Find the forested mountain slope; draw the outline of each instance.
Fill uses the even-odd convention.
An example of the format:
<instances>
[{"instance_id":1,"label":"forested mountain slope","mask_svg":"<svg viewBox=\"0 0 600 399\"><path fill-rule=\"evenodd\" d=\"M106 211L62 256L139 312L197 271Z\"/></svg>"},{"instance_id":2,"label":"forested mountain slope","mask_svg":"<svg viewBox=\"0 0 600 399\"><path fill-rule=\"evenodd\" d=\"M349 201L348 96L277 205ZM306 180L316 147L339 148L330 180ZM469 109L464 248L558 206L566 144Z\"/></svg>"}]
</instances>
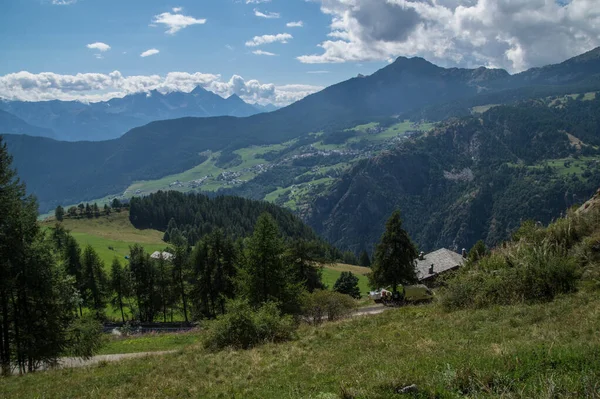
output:
<instances>
[{"instance_id":1,"label":"forested mountain slope","mask_svg":"<svg viewBox=\"0 0 600 399\"><path fill-rule=\"evenodd\" d=\"M477 97L484 93L530 82L537 84L540 80L532 79L513 85L509 81L514 78L503 71L481 68L472 70L440 68L420 58L400 59L370 76L354 78L321 91L278 111L244 118L223 117L203 118L186 118L155 122L133 129L119 139L95 143L75 143L53 142L40 138L7 135L6 140L20 174L29 187L39 198L42 211L50 209L56 205L98 198L122 191L134 181L155 179L186 170L203 162L202 151L229 151L247 146L280 143L314 132L336 133L341 129L355 126L359 122L369 122L378 117L393 115L426 105L445 102L453 104L462 99ZM552 77L540 82L553 87L551 82L555 80L555 90L563 90L565 84L584 83L598 75L600 60L596 51L576 62L582 72L572 75L567 67L553 72Z\"/></svg>"},{"instance_id":2,"label":"forested mountain slope","mask_svg":"<svg viewBox=\"0 0 600 399\"><path fill-rule=\"evenodd\" d=\"M563 105L550 107L543 103L531 102L517 106L495 107L480 116L448 121L424 137L402 143L394 150L359 164L334 185L330 192L316 199L308 216L309 224L335 245L356 251L370 250L381 234L385 220L393 210L400 209L407 229L420 248L426 251L443 247L456 249L469 248L479 239L484 239L490 246L508 237L524 218L547 223L570 206L586 198L600 186L600 98L592 101L569 101Z\"/></svg>"}]
</instances>

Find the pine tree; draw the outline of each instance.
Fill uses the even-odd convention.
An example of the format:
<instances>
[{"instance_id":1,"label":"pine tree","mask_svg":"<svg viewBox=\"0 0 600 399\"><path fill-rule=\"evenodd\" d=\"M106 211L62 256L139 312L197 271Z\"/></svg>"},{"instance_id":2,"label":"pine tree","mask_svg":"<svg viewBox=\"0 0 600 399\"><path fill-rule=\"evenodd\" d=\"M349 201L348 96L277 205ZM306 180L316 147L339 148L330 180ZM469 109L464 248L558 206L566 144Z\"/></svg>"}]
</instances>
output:
<instances>
[{"instance_id":1,"label":"pine tree","mask_svg":"<svg viewBox=\"0 0 600 399\"><path fill-rule=\"evenodd\" d=\"M54 362L65 347L66 343L64 332L71 317L68 302L70 298L68 287L64 284L65 280L55 262L50 243L40 230L37 221L37 205L35 199L26 195L25 186L18 180L15 171L10 168L12 160L0 135L0 342L0 369L3 374L9 374L13 365L17 365L20 372L32 371L41 364Z\"/></svg>"},{"instance_id":2,"label":"pine tree","mask_svg":"<svg viewBox=\"0 0 600 399\"><path fill-rule=\"evenodd\" d=\"M127 272L123 268L117 257L112 261L110 277L110 287L113 294L111 301L112 306L120 311L123 323L125 322L124 309L124 300L130 293L130 284Z\"/></svg>"},{"instance_id":3,"label":"pine tree","mask_svg":"<svg viewBox=\"0 0 600 399\"><path fill-rule=\"evenodd\" d=\"M60 205L56 207L55 212L55 217L57 221L62 222L64 218L65 212L64 208Z\"/></svg>"},{"instance_id":4,"label":"pine tree","mask_svg":"<svg viewBox=\"0 0 600 399\"><path fill-rule=\"evenodd\" d=\"M89 244L85 249L82 256L83 285L84 289L83 296L85 303L89 308L94 310L97 318L101 320L104 316L104 310L106 306L108 290L108 279L104 271L104 265L96 252Z\"/></svg>"},{"instance_id":5,"label":"pine tree","mask_svg":"<svg viewBox=\"0 0 600 399\"><path fill-rule=\"evenodd\" d=\"M295 282L302 283L310 293L317 289L323 289L322 276L322 264L327 261L321 255L322 249L319 243L315 241L295 240L289 244L285 255L287 264L291 267L295 278Z\"/></svg>"},{"instance_id":6,"label":"pine tree","mask_svg":"<svg viewBox=\"0 0 600 399\"><path fill-rule=\"evenodd\" d=\"M67 235L63 252L64 267L66 274L73 278L74 286L79 298L79 300L76 306L79 310L80 316L83 316L82 304L82 298L85 291L85 287L83 279L83 273L81 261L81 250L76 240L71 235Z\"/></svg>"},{"instance_id":7,"label":"pine tree","mask_svg":"<svg viewBox=\"0 0 600 399\"><path fill-rule=\"evenodd\" d=\"M132 293L136 300L138 313L140 321L145 322L152 322L157 312L158 306L158 300L155 287L156 273L154 265L149 256L142 247L136 244L130 248L129 266L132 282Z\"/></svg>"},{"instance_id":8,"label":"pine tree","mask_svg":"<svg viewBox=\"0 0 600 399\"><path fill-rule=\"evenodd\" d=\"M173 268L174 289L182 303L185 323L189 323L188 314L187 282L189 273L189 267L190 261L189 256L190 248L186 245L176 245L174 249Z\"/></svg>"},{"instance_id":9,"label":"pine tree","mask_svg":"<svg viewBox=\"0 0 600 399\"><path fill-rule=\"evenodd\" d=\"M370 267L371 265L371 261L369 256L366 250L363 250L360 255L359 260L359 265L365 267Z\"/></svg>"},{"instance_id":10,"label":"pine tree","mask_svg":"<svg viewBox=\"0 0 600 399\"><path fill-rule=\"evenodd\" d=\"M415 260L417 259L418 253L408 234L402 227L402 222L399 211L395 211L386 223L386 229L381 238L380 242L377 246L372 267L372 272L370 276L371 284L375 287L391 286L394 293L397 289L398 285L410 284L416 282L417 278L415 268Z\"/></svg>"},{"instance_id":11,"label":"pine tree","mask_svg":"<svg viewBox=\"0 0 600 399\"><path fill-rule=\"evenodd\" d=\"M340 293L348 295L356 299L360 299L361 295L360 290L358 285L359 279L353 273L349 272L342 272L340 276L336 281L334 285L333 290Z\"/></svg>"}]
</instances>

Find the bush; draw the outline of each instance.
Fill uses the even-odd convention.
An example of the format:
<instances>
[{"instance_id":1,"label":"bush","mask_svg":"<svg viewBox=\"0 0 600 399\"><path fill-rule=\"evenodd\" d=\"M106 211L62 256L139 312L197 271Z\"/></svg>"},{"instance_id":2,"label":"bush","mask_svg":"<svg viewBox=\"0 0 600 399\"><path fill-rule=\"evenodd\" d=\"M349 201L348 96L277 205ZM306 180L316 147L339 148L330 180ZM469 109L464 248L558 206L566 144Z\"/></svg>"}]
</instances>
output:
<instances>
[{"instance_id":1,"label":"bush","mask_svg":"<svg viewBox=\"0 0 600 399\"><path fill-rule=\"evenodd\" d=\"M291 316L281 314L276 303L270 302L265 304L257 310L251 307L247 300L238 299L229 301L226 306L227 312L210 323L206 339L204 343L206 348L213 350L217 350L229 347L236 349L246 349L269 342L282 342L293 338L296 326Z\"/></svg>"},{"instance_id":2,"label":"bush","mask_svg":"<svg viewBox=\"0 0 600 399\"><path fill-rule=\"evenodd\" d=\"M353 298L347 295L336 292L318 290L310 294L306 294L303 299L303 304L302 308L304 317L310 322L314 324L320 324L326 319L329 321L337 320L350 315L357 306Z\"/></svg>"},{"instance_id":3,"label":"bush","mask_svg":"<svg viewBox=\"0 0 600 399\"><path fill-rule=\"evenodd\" d=\"M90 313L74 320L71 324L67 332L68 342L68 354L75 357L81 357L85 359L91 358L101 347L103 343L102 338L103 331L101 323L95 318L93 314Z\"/></svg>"},{"instance_id":4,"label":"bush","mask_svg":"<svg viewBox=\"0 0 600 399\"><path fill-rule=\"evenodd\" d=\"M349 272L342 272L340 276L336 281L333 288L334 291L339 293L348 295L356 299L360 299L361 297L360 289L358 285L359 279L353 273Z\"/></svg>"},{"instance_id":5,"label":"bush","mask_svg":"<svg viewBox=\"0 0 600 399\"><path fill-rule=\"evenodd\" d=\"M574 292L579 276L576 259L545 240L542 244L532 244L521 242L509 247L503 251L498 251L466 267L449 280L441 296L443 305L446 309L471 308L479 308L494 305L505 305L525 302L548 301L560 294Z\"/></svg>"}]
</instances>

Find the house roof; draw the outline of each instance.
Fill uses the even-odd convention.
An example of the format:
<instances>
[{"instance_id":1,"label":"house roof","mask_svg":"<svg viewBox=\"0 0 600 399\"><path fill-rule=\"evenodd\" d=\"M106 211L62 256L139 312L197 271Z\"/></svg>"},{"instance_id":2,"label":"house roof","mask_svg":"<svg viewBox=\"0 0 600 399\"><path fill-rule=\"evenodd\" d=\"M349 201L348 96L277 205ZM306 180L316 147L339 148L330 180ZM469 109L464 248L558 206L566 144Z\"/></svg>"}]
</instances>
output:
<instances>
[{"instance_id":1,"label":"house roof","mask_svg":"<svg viewBox=\"0 0 600 399\"><path fill-rule=\"evenodd\" d=\"M174 255L170 253L166 252L155 251L155 252L151 254L151 258L154 259L160 259L162 256L162 259L166 260L170 260L172 259Z\"/></svg>"},{"instance_id":2,"label":"house roof","mask_svg":"<svg viewBox=\"0 0 600 399\"><path fill-rule=\"evenodd\" d=\"M461 255L453 251L443 248L427 254L426 253L423 260L417 259L416 262L417 276L420 281L426 280L446 271L462 266L465 260ZM433 274L428 273L432 264L434 265Z\"/></svg>"}]
</instances>

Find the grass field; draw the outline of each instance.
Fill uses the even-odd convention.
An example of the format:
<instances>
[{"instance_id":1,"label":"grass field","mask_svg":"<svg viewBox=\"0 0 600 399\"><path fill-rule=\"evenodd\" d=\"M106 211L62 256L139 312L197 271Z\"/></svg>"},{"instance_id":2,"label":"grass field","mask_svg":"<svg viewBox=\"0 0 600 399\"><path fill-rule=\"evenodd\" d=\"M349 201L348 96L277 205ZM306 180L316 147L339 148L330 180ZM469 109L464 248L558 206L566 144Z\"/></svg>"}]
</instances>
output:
<instances>
[{"instance_id":1,"label":"grass field","mask_svg":"<svg viewBox=\"0 0 600 399\"><path fill-rule=\"evenodd\" d=\"M72 235L83 249L90 244L96 251L104 263L107 272L115 256L122 264L126 263L125 256L129 255L129 247L135 244L140 244L150 253L160 250L164 250L168 244L162 241L163 233L156 230L140 230L135 228L129 220L129 214L126 210L120 213L114 212L109 216L102 216L98 218L65 219L62 223L65 228L70 231ZM54 227L55 220L50 219L41 223L44 228Z\"/></svg>"},{"instance_id":2,"label":"grass field","mask_svg":"<svg viewBox=\"0 0 600 399\"><path fill-rule=\"evenodd\" d=\"M110 335L104 336L105 342L98 355L117 354L177 350L181 350L188 346L197 344L201 340L202 332L193 330L193 331L177 333L153 333L135 336L123 337L117 337Z\"/></svg>"},{"instance_id":3,"label":"grass field","mask_svg":"<svg viewBox=\"0 0 600 399\"><path fill-rule=\"evenodd\" d=\"M384 398L407 397L432 398L585 398L594 398L600 395L600 302L597 293L580 293L558 299L548 304L522 305L446 313L435 305L398 308L381 314L328 324L318 327L302 326L297 340L282 344L271 344L245 351L206 352L201 346L183 342L178 353L157 357L127 360L82 369L60 370L2 379L0 385L3 397L18 398L323 398ZM417 384L418 393L414 395L397 395L398 389L412 384Z\"/></svg>"},{"instance_id":4,"label":"grass field","mask_svg":"<svg viewBox=\"0 0 600 399\"><path fill-rule=\"evenodd\" d=\"M339 277L343 271L350 271L359 278L359 286L361 294L365 297L370 290L368 283L368 279L365 275L372 270L368 268L357 266L341 264L336 264L334 265L329 265L323 269L323 283L332 289L336 281Z\"/></svg>"}]
</instances>

